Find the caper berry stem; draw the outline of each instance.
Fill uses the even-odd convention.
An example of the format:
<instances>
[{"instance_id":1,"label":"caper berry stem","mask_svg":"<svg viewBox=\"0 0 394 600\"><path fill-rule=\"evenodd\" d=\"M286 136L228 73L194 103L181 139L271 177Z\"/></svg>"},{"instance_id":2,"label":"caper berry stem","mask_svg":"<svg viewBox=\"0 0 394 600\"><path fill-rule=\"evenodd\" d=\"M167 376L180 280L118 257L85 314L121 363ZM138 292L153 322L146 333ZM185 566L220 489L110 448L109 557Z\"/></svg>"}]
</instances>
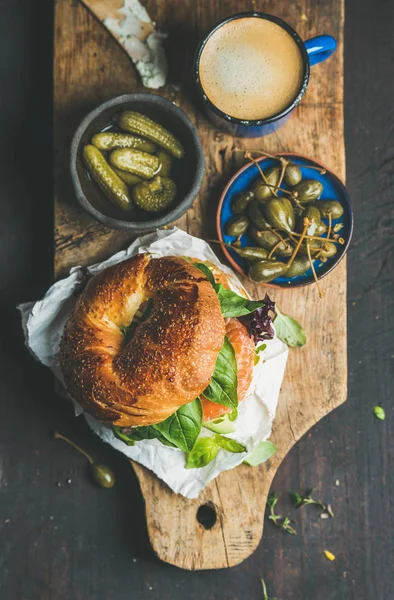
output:
<instances>
[{"instance_id":1,"label":"caper berry stem","mask_svg":"<svg viewBox=\"0 0 394 600\"><path fill-rule=\"evenodd\" d=\"M331 234L332 226L332 214L331 210L328 214L328 221L329 221L327 233L327 238L329 239Z\"/></svg>"},{"instance_id":2,"label":"caper berry stem","mask_svg":"<svg viewBox=\"0 0 394 600\"><path fill-rule=\"evenodd\" d=\"M281 171L277 186L278 191L279 190L283 180L285 171L289 163L290 162L282 157L280 157L281 167Z\"/></svg>"},{"instance_id":3,"label":"caper berry stem","mask_svg":"<svg viewBox=\"0 0 394 600\"><path fill-rule=\"evenodd\" d=\"M282 243L281 241L278 241L278 243L274 245L269 254L267 258L267 260L271 259L277 249Z\"/></svg>"},{"instance_id":4,"label":"caper berry stem","mask_svg":"<svg viewBox=\"0 0 394 600\"><path fill-rule=\"evenodd\" d=\"M286 244L286 242L284 238L280 235L278 231L273 229L272 232L285 246Z\"/></svg>"},{"instance_id":5,"label":"caper berry stem","mask_svg":"<svg viewBox=\"0 0 394 600\"><path fill-rule=\"evenodd\" d=\"M280 191L285 194L289 196L293 197L293 193L285 189L278 187L278 185L272 185L268 183L264 174L260 166L258 161L253 157L251 156L250 152L245 152L245 158L246 158L252 161L257 167L264 182L264 184L272 190L274 196L277 197L277 192ZM273 157L278 159L279 160L277 157Z\"/></svg>"},{"instance_id":6,"label":"caper berry stem","mask_svg":"<svg viewBox=\"0 0 394 600\"><path fill-rule=\"evenodd\" d=\"M338 243L343 244L344 242L343 238L336 239L335 237L330 238L326 237L310 236L306 235L305 237L304 235L304 239L311 240L318 240L328 242ZM300 237L302 234L292 231L289 235L293 240L292 236L295 236Z\"/></svg>"},{"instance_id":7,"label":"caper berry stem","mask_svg":"<svg viewBox=\"0 0 394 600\"><path fill-rule=\"evenodd\" d=\"M324 294L321 289L319 283L316 273L311 255L309 244L307 241L306 246L308 257L311 267L315 282L319 293L319 297L323 299Z\"/></svg>"},{"instance_id":8,"label":"caper berry stem","mask_svg":"<svg viewBox=\"0 0 394 600\"><path fill-rule=\"evenodd\" d=\"M253 152L269 158L271 158L279 160L284 157L279 157L260 150L254 150ZM326 168L308 165L306 167L315 170L317 170L319 173L323 175L327 173ZM293 161L289 160L288 160L288 164L298 164ZM241 149L237 149L238 152Z\"/></svg>"},{"instance_id":9,"label":"caper berry stem","mask_svg":"<svg viewBox=\"0 0 394 600\"><path fill-rule=\"evenodd\" d=\"M94 464L94 462L90 455L80 447L68 438L65 436L56 431L54 433L54 438L57 439L61 439L66 442L73 447L85 457L92 466Z\"/></svg>"},{"instance_id":10,"label":"caper berry stem","mask_svg":"<svg viewBox=\"0 0 394 600\"><path fill-rule=\"evenodd\" d=\"M291 257L288 263L287 264L287 268L289 268L292 264L301 246L302 242L305 237L307 229L311 225L311 221L309 219L305 218L304 219L304 228L302 233L295 248Z\"/></svg>"}]
</instances>

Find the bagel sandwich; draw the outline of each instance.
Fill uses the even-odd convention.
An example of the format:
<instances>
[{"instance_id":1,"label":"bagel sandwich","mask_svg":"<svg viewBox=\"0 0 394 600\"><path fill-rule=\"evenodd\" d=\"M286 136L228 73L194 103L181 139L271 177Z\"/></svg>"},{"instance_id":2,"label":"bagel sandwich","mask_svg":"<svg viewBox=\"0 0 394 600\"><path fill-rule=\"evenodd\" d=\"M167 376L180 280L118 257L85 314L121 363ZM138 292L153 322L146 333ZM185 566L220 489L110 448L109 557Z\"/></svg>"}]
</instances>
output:
<instances>
[{"instance_id":1,"label":"bagel sandwich","mask_svg":"<svg viewBox=\"0 0 394 600\"><path fill-rule=\"evenodd\" d=\"M238 404L246 399L252 382L257 344L274 336L269 313L275 307L267 296L261 301L251 301L246 292L234 284L229 276L211 262L176 256L154 257L147 253L137 255L104 270L91 278L79 297L64 330L60 344L60 365L65 384L70 395L90 415L111 427L118 438L131 446L144 439L156 439L168 446L173 446L190 453L195 445L202 427L226 433L224 425L236 420Z\"/></svg>"}]
</instances>

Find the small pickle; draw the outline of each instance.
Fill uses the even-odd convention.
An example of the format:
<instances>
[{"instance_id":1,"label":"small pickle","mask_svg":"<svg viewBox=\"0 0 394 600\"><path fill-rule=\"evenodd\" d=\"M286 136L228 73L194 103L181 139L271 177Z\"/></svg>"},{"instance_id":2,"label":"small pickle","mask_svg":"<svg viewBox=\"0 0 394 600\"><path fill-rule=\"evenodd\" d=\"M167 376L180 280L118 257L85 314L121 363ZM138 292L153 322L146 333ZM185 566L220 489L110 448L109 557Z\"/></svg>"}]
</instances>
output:
<instances>
[{"instance_id":1,"label":"small pickle","mask_svg":"<svg viewBox=\"0 0 394 600\"><path fill-rule=\"evenodd\" d=\"M254 200L247 206L247 215L251 223L261 230L264 229L270 229L271 226L268 222L264 216L263 211L263 206L258 200Z\"/></svg>"},{"instance_id":2,"label":"small pickle","mask_svg":"<svg viewBox=\"0 0 394 600\"><path fill-rule=\"evenodd\" d=\"M291 187L296 186L302 179L302 174L300 169L296 164L292 163L291 163L286 166L286 168L284 174L284 180L287 185Z\"/></svg>"},{"instance_id":3,"label":"small pickle","mask_svg":"<svg viewBox=\"0 0 394 600\"><path fill-rule=\"evenodd\" d=\"M247 246L239 248L233 248L238 255L248 261L253 262L259 260L263 260L267 259L268 255L268 251L266 249L259 247Z\"/></svg>"},{"instance_id":4,"label":"small pickle","mask_svg":"<svg viewBox=\"0 0 394 600\"><path fill-rule=\"evenodd\" d=\"M111 164L116 167L125 171L127 171L139 176L144 179L151 179L158 172L160 164L157 157L141 151L127 148L122 149L117 149L111 152L109 159Z\"/></svg>"},{"instance_id":5,"label":"small pickle","mask_svg":"<svg viewBox=\"0 0 394 600\"><path fill-rule=\"evenodd\" d=\"M132 186L142 182L143 180L142 178L127 171L124 171L116 167L112 167L114 171L127 185Z\"/></svg>"},{"instance_id":6,"label":"small pickle","mask_svg":"<svg viewBox=\"0 0 394 600\"><path fill-rule=\"evenodd\" d=\"M310 264L308 256L296 256L291 266L286 270L286 276L290 278L302 275L310 268Z\"/></svg>"},{"instance_id":7,"label":"small pickle","mask_svg":"<svg viewBox=\"0 0 394 600\"><path fill-rule=\"evenodd\" d=\"M308 206L301 216L299 220L298 231L302 232L304 228L304 218L307 218L311 223L306 231L306 235L313 236L317 235L317 231L321 222L319 210L313 206Z\"/></svg>"},{"instance_id":8,"label":"small pickle","mask_svg":"<svg viewBox=\"0 0 394 600\"><path fill-rule=\"evenodd\" d=\"M231 206L232 212L237 215L238 214L242 214L247 208L250 204L254 197L254 193L250 190L246 190L238 194L232 199Z\"/></svg>"},{"instance_id":9,"label":"small pickle","mask_svg":"<svg viewBox=\"0 0 394 600\"><path fill-rule=\"evenodd\" d=\"M318 180L307 179L300 181L297 185L292 188L292 191L297 193L296 202L303 204L315 201L319 197L323 190L323 185Z\"/></svg>"},{"instance_id":10,"label":"small pickle","mask_svg":"<svg viewBox=\"0 0 394 600\"><path fill-rule=\"evenodd\" d=\"M315 207L319 210L321 214L324 218L328 218L330 212L333 219L337 219L342 216L344 211L342 205L337 201L324 200L320 200L315 203Z\"/></svg>"},{"instance_id":11,"label":"small pickle","mask_svg":"<svg viewBox=\"0 0 394 600\"><path fill-rule=\"evenodd\" d=\"M148 182L143 182L132 188L132 196L135 203L138 207L148 212L158 212L165 209L173 202L176 195L176 184L169 178L158 175Z\"/></svg>"},{"instance_id":12,"label":"small pickle","mask_svg":"<svg viewBox=\"0 0 394 600\"><path fill-rule=\"evenodd\" d=\"M252 263L249 270L249 275L252 280L257 283L267 283L286 273L287 268L285 264L278 261L269 260L265 261L261 261Z\"/></svg>"},{"instance_id":13,"label":"small pickle","mask_svg":"<svg viewBox=\"0 0 394 600\"><path fill-rule=\"evenodd\" d=\"M282 197L278 198L273 198L267 201L264 206L264 213L266 218L272 227L291 233L293 231L295 224L295 216L293 207L290 201L287 198Z\"/></svg>"},{"instance_id":14,"label":"small pickle","mask_svg":"<svg viewBox=\"0 0 394 600\"><path fill-rule=\"evenodd\" d=\"M230 236L234 236L236 237L245 233L249 225L248 219L243 215L236 215L230 218L227 222L225 226L225 233Z\"/></svg>"},{"instance_id":15,"label":"small pickle","mask_svg":"<svg viewBox=\"0 0 394 600\"><path fill-rule=\"evenodd\" d=\"M130 211L133 207L128 188L124 181L120 179L107 162L100 151L94 145L85 145L82 152L84 161L91 175L111 202L123 210Z\"/></svg>"},{"instance_id":16,"label":"small pickle","mask_svg":"<svg viewBox=\"0 0 394 600\"><path fill-rule=\"evenodd\" d=\"M169 177L171 173L172 161L170 154L163 150L159 150L157 153L157 156L159 160L160 164L160 172L159 170L160 175L167 177Z\"/></svg>"},{"instance_id":17,"label":"small pickle","mask_svg":"<svg viewBox=\"0 0 394 600\"><path fill-rule=\"evenodd\" d=\"M157 146L150 141L137 136L128 134L108 131L109 132L103 132L93 135L92 140L92 144L102 151L110 151L117 148L131 148L149 153L153 153L157 150Z\"/></svg>"},{"instance_id":18,"label":"small pickle","mask_svg":"<svg viewBox=\"0 0 394 600\"><path fill-rule=\"evenodd\" d=\"M293 248L291 244L286 242L281 242L277 235L273 231L267 230L259 231L256 227L250 226L248 230L248 234L257 245L269 251L271 251L276 245L275 255L282 257L290 257L293 252ZM278 245L279 241L281 243Z\"/></svg>"},{"instance_id":19,"label":"small pickle","mask_svg":"<svg viewBox=\"0 0 394 600\"><path fill-rule=\"evenodd\" d=\"M252 189L254 193L257 200L264 202L272 196L275 190L275 186L278 184L281 172L280 167L272 167L263 172L265 176L266 182L271 185L267 185L260 176L255 184Z\"/></svg>"},{"instance_id":20,"label":"small pickle","mask_svg":"<svg viewBox=\"0 0 394 600\"><path fill-rule=\"evenodd\" d=\"M181 144L177 138L162 126L144 115L134 111L126 111L120 114L119 122L120 128L126 131L145 137L161 146L176 158L181 158L185 155L184 150Z\"/></svg>"}]
</instances>

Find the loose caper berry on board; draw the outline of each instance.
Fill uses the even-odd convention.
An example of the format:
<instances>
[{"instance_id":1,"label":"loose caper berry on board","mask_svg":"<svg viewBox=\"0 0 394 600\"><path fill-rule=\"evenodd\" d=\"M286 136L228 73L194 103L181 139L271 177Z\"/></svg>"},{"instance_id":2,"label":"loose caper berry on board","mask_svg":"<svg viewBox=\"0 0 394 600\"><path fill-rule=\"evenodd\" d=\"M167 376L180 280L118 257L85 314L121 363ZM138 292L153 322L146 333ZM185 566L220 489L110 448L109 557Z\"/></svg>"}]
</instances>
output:
<instances>
[{"instance_id":1,"label":"loose caper berry on board","mask_svg":"<svg viewBox=\"0 0 394 600\"><path fill-rule=\"evenodd\" d=\"M54 436L55 439L61 439L70 445L85 457L88 461L90 465L92 478L100 487L107 488L112 488L115 484L115 476L111 469L104 465L95 463L89 454L71 440L65 436L55 431Z\"/></svg>"}]
</instances>

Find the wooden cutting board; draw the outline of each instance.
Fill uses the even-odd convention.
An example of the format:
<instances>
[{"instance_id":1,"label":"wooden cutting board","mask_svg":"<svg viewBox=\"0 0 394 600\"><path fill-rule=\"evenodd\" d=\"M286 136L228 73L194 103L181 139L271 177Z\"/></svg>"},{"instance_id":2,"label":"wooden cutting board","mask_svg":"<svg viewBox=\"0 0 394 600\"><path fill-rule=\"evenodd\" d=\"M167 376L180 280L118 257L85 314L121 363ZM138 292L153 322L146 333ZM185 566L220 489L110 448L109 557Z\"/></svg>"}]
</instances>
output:
<instances>
[{"instance_id":1,"label":"wooden cutting board","mask_svg":"<svg viewBox=\"0 0 394 600\"><path fill-rule=\"evenodd\" d=\"M343 129L343 0L301 0L296 3L279 0L256 1L240 0L142 0L151 16L168 35L167 52L170 67L169 84L157 92L173 100L187 112L199 130L207 162L206 174L200 194L190 211L175 224L193 235L207 239L215 237L215 216L217 203L224 185L243 162L242 153L234 153L234 148L263 149L270 152L295 151L323 162L344 180L345 168ZM254 551L262 537L266 500L272 480L282 460L295 442L317 422L346 399L347 387L346 316L346 259L321 282L326 297L321 301L314 286L294 290L274 291L272 295L282 310L298 319L306 328L308 340L305 348L291 351L273 430L272 439L278 448L276 455L267 463L255 469L244 465L222 474L206 488L197 500L188 500L173 493L149 471L133 463L145 501L148 529L152 547L160 559L186 569L210 569L228 567L240 563ZM306 96L287 124L271 136L258 140L235 139L214 129L196 109L191 81L191 62L198 40L219 19L244 10L260 10L278 15L290 23L304 39L323 33L332 34L338 40L338 50L330 60L314 67ZM63 277L73 265L87 265L107 257L127 245L133 239L128 233L106 229L77 207L71 186L68 165L70 143L73 133L82 117L100 103L116 95L143 90L130 59L100 21L104 4L119 8L120 0L88 1L92 8L97 8L98 19L81 3L64 0L56 0L54 77L55 129L55 278ZM216 520L212 527L206 529L197 519L197 511L204 504ZM254 297L260 297L265 291L246 282L246 286Z\"/></svg>"}]
</instances>

